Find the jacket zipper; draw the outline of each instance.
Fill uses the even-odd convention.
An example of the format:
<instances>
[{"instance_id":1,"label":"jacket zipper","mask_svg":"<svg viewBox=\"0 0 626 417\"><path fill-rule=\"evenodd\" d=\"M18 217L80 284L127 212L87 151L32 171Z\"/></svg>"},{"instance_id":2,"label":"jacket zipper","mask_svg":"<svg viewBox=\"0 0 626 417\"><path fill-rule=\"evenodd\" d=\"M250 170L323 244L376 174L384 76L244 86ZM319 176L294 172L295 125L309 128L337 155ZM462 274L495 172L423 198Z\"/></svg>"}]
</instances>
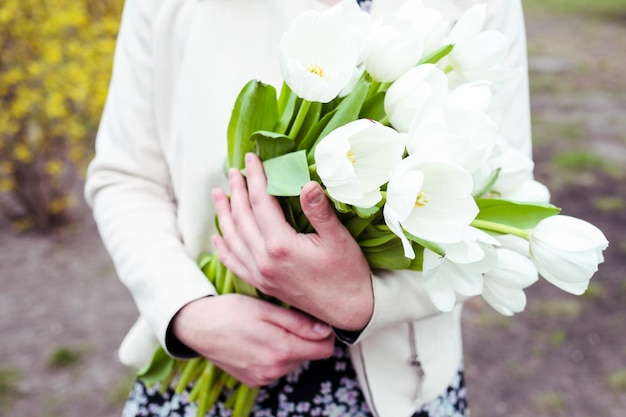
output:
<instances>
[{"instance_id":1,"label":"jacket zipper","mask_svg":"<svg viewBox=\"0 0 626 417\"><path fill-rule=\"evenodd\" d=\"M363 373L364 378L369 397L371 400L371 411L374 416L379 416L379 413L377 412L375 403L370 384L366 367L362 348L362 344L358 344L360 361L361 361L361 366Z\"/></svg>"},{"instance_id":2,"label":"jacket zipper","mask_svg":"<svg viewBox=\"0 0 626 417\"><path fill-rule=\"evenodd\" d=\"M423 396L423 380L425 376L425 373L418 354L416 342L414 324L411 322L407 322L409 332L409 343L411 355L409 362L410 365L416 368L417 378L417 385L414 402L421 402ZM362 344L358 344L359 354L359 359L361 363L361 368L363 371L363 376L365 384L365 388L371 401L371 411L374 416L379 416L374 399L373 393L372 393L363 353Z\"/></svg>"},{"instance_id":3,"label":"jacket zipper","mask_svg":"<svg viewBox=\"0 0 626 417\"><path fill-rule=\"evenodd\" d=\"M423 381L425 374L418 353L416 343L414 324L413 322L408 322L409 338L410 347L411 353L410 361L409 362L411 366L415 367L417 375L417 386L415 396L415 402L421 401L423 394Z\"/></svg>"}]
</instances>

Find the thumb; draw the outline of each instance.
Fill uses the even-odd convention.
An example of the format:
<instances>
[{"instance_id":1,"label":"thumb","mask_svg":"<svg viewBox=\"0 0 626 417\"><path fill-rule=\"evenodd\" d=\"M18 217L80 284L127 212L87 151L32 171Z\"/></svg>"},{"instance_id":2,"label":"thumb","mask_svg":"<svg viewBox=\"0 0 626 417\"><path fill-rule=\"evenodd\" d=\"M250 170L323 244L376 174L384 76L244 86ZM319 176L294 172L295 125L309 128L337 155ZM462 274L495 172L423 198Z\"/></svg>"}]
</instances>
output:
<instances>
[{"instance_id":1,"label":"thumb","mask_svg":"<svg viewBox=\"0 0 626 417\"><path fill-rule=\"evenodd\" d=\"M339 229L337 228L342 226L323 190L319 183L312 181L303 186L300 198L301 207L305 215L313 227L319 235L324 235L330 233L336 234Z\"/></svg>"}]
</instances>

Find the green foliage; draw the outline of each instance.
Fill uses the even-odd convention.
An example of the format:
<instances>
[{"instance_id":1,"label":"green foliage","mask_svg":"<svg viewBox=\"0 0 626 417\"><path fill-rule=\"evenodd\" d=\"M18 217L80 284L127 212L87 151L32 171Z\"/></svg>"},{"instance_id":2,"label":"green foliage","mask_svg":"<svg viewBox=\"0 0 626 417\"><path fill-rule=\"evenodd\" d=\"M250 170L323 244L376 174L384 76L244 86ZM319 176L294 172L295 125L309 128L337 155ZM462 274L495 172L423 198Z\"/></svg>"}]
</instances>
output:
<instances>
[{"instance_id":1,"label":"green foliage","mask_svg":"<svg viewBox=\"0 0 626 417\"><path fill-rule=\"evenodd\" d=\"M103 0L95 2L68 0L3 0L0 4L0 114L0 209L21 228L32 226L44 229L67 222L71 206L76 202L77 186L92 155L93 141L107 92L115 43L123 0Z\"/></svg>"},{"instance_id":2,"label":"green foliage","mask_svg":"<svg viewBox=\"0 0 626 417\"><path fill-rule=\"evenodd\" d=\"M563 410L565 405L564 400L561 394L553 392L545 392L533 398L533 402L537 408L543 411L550 412L558 412Z\"/></svg>"},{"instance_id":3,"label":"green foliage","mask_svg":"<svg viewBox=\"0 0 626 417\"><path fill-rule=\"evenodd\" d=\"M580 301L576 299L552 299L542 303L537 307L533 309L533 318L539 320L550 319L574 320L578 318L582 312L582 305Z\"/></svg>"},{"instance_id":4,"label":"green foliage","mask_svg":"<svg viewBox=\"0 0 626 417\"><path fill-rule=\"evenodd\" d=\"M68 367L73 366L81 362L83 355L81 351L67 347L60 347L55 350L51 353L49 360L49 365L56 367Z\"/></svg>"},{"instance_id":5,"label":"green foliage","mask_svg":"<svg viewBox=\"0 0 626 417\"><path fill-rule=\"evenodd\" d=\"M626 205L623 197L619 196L608 196L610 197L597 198L593 200L593 205L596 210L603 212L612 212L625 210L624 209Z\"/></svg>"},{"instance_id":6,"label":"green foliage","mask_svg":"<svg viewBox=\"0 0 626 417\"><path fill-rule=\"evenodd\" d=\"M587 170L596 168L600 169L604 168L607 164L606 160L602 157L594 153L583 150L576 151L562 152L554 157L553 162L556 166L563 168Z\"/></svg>"},{"instance_id":7,"label":"green foliage","mask_svg":"<svg viewBox=\"0 0 626 417\"><path fill-rule=\"evenodd\" d=\"M626 369L620 369L612 372L607 375L607 382L610 388L619 391L626 392Z\"/></svg>"},{"instance_id":8,"label":"green foliage","mask_svg":"<svg viewBox=\"0 0 626 417\"><path fill-rule=\"evenodd\" d=\"M579 14L587 14L602 15L626 13L626 0L524 0L524 6L528 8L564 13Z\"/></svg>"},{"instance_id":9,"label":"green foliage","mask_svg":"<svg viewBox=\"0 0 626 417\"><path fill-rule=\"evenodd\" d=\"M13 401L17 396L21 394L18 388L19 376L17 372L13 369L8 369L0 368L0 411L8 411Z\"/></svg>"},{"instance_id":10,"label":"green foliage","mask_svg":"<svg viewBox=\"0 0 626 417\"><path fill-rule=\"evenodd\" d=\"M564 330L554 330L550 335L550 341L551 345L556 346L560 346L564 344L566 342L567 338L567 332Z\"/></svg>"},{"instance_id":11,"label":"green foliage","mask_svg":"<svg viewBox=\"0 0 626 417\"><path fill-rule=\"evenodd\" d=\"M604 286L600 283L594 280L592 280L589 285L588 289L583 293L582 297L590 299L600 299L604 297L606 293Z\"/></svg>"}]
</instances>

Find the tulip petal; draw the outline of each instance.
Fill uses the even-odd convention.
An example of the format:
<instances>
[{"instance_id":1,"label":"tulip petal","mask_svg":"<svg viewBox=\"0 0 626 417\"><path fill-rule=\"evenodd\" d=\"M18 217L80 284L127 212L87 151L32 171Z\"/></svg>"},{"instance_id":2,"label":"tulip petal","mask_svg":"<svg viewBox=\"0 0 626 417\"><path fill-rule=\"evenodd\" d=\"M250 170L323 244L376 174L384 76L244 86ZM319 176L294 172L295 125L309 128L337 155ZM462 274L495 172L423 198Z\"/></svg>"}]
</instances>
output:
<instances>
[{"instance_id":1,"label":"tulip petal","mask_svg":"<svg viewBox=\"0 0 626 417\"><path fill-rule=\"evenodd\" d=\"M507 316L511 316L515 313L519 313L525 309L527 301L526 295L522 289L502 286L498 285L491 281L485 280L482 296L485 301L493 308L501 314Z\"/></svg>"}]
</instances>

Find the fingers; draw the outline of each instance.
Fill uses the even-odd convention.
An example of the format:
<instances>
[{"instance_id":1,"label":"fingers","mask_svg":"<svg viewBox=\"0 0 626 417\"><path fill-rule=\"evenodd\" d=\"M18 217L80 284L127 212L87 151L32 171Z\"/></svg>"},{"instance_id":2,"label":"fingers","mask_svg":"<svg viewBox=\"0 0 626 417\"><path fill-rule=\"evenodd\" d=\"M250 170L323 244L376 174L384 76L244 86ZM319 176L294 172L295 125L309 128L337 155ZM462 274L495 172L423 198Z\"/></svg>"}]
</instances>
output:
<instances>
[{"instance_id":1,"label":"fingers","mask_svg":"<svg viewBox=\"0 0 626 417\"><path fill-rule=\"evenodd\" d=\"M334 335L331 327L304 314L296 311L277 307L278 309L270 315L266 322L282 330L284 333L283 337L278 337L284 341L275 346L277 356L274 360L287 364L291 362L295 362L299 363L306 360L316 360L328 358L332 354L334 346Z\"/></svg>"},{"instance_id":2,"label":"fingers","mask_svg":"<svg viewBox=\"0 0 626 417\"><path fill-rule=\"evenodd\" d=\"M213 199L218 218L222 236L216 235L212 237L212 241L218 253L220 261L226 265L229 269L244 280L249 280L249 277L253 275L254 271L250 269L250 263L245 260L252 260L252 255L247 244L242 240L232 215L230 203L228 198L222 190L217 189L212 192Z\"/></svg>"},{"instance_id":3,"label":"fingers","mask_svg":"<svg viewBox=\"0 0 626 417\"><path fill-rule=\"evenodd\" d=\"M277 199L267 193L267 182L262 163L258 157L254 154L248 153L245 158L246 164L246 172L249 194L249 200L252 211L257 221L262 234L266 240L275 237L280 238L281 234L290 233L294 231L286 221L283 213Z\"/></svg>"},{"instance_id":4,"label":"fingers","mask_svg":"<svg viewBox=\"0 0 626 417\"><path fill-rule=\"evenodd\" d=\"M303 212L317 233L323 238L328 236L332 237L336 237L345 230L343 226L335 214L333 209L322 188L318 183L311 181L304 186L301 193L300 200Z\"/></svg>"},{"instance_id":5,"label":"fingers","mask_svg":"<svg viewBox=\"0 0 626 417\"><path fill-rule=\"evenodd\" d=\"M298 311L285 309L281 307L270 305L267 311L266 321L282 328L288 332L300 338L310 340L322 340L328 337L332 334L332 328L328 325L310 316Z\"/></svg>"}]
</instances>

